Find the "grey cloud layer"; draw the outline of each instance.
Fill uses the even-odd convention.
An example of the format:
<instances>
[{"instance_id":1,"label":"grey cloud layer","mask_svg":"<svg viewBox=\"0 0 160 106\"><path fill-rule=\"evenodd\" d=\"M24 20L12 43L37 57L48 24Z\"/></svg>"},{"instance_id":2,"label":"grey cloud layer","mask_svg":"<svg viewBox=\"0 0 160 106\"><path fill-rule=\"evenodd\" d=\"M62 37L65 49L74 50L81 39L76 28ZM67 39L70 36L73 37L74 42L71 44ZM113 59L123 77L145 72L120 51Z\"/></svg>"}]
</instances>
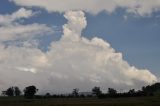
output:
<instances>
[{"instance_id":1,"label":"grey cloud layer","mask_svg":"<svg viewBox=\"0 0 160 106\"><path fill-rule=\"evenodd\" d=\"M32 7L32 6L44 8L50 12L64 12L70 10L83 10L87 12L92 12L90 13L96 14L104 10L110 13L111 13L117 9L118 8L122 8L126 9L127 14L128 13L133 13L142 16L150 15L152 12L159 11L160 9L160 0L153 0L155 1L149 0L65 0L67 1L61 0L33 0L9 0L14 2L18 5Z\"/></svg>"},{"instance_id":2,"label":"grey cloud layer","mask_svg":"<svg viewBox=\"0 0 160 106\"><path fill-rule=\"evenodd\" d=\"M102 39L96 37L90 40L86 38L81 36L81 31L86 27L87 23L85 15L82 11L69 11L64 14L64 16L69 22L63 26L63 33L62 38L58 41L53 41L47 52L43 52L36 47L32 47L21 46L23 47L11 46L11 45L6 48L3 44L0 44L0 90L6 87L6 88L13 85L17 85L23 88L28 85L34 84L39 88L41 93L45 91L56 92L65 92L70 91L74 88L77 87L84 91L90 89L94 86L100 86L106 89L109 87L113 87L119 89L123 89L138 88L143 85L150 84L157 81L157 77L148 70L144 69L140 70L133 66L130 66L127 62L123 60L121 53L117 53L110 45L110 44Z\"/></svg>"}]
</instances>

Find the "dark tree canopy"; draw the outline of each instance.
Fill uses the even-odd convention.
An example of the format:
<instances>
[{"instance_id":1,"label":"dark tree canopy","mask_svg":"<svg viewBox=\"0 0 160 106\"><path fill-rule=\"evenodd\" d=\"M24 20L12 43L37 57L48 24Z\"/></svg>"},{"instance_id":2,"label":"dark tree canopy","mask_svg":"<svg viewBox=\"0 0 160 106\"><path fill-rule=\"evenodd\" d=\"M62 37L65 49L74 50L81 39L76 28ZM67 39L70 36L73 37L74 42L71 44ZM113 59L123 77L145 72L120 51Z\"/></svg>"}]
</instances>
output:
<instances>
[{"instance_id":1,"label":"dark tree canopy","mask_svg":"<svg viewBox=\"0 0 160 106\"><path fill-rule=\"evenodd\" d=\"M6 93L7 96L14 96L14 87L11 87L7 89L5 93Z\"/></svg>"},{"instance_id":2,"label":"dark tree canopy","mask_svg":"<svg viewBox=\"0 0 160 106\"><path fill-rule=\"evenodd\" d=\"M16 86L15 88L14 86L14 90L15 96L20 96L21 94L21 90Z\"/></svg>"},{"instance_id":3,"label":"dark tree canopy","mask_svg":"<svg viewBox=\"0 0 160 106\"><path fill-rule=\"evenodd\" d=\"M35 86L31 85L33 86L29 86L24 89L24 96L27 98L33 98L36 93L37 93L38 90Z\"/></svg>"},{"instance_id":4,"label":"dark tree canopy","mask_svg":"<svg viewBox=\"0 0 160 106\"><path fill-rule=\"evenodd\" d=\"M47 98L51 97L51 94L50 93L46 93L45 96Z\"/></svg>"},{"instance_id":5,"label":"dark tree canopy","mask_svg":"<svg viewBox=\"0 0 160 106\"><path fill-rule=\"evenodd\" d=\"M116 90L112 88L108 88L108 93L109 95L113 95L117 94L117 91Z\"/></svg>"},{"instance_id":6,"label":"dark tree canopy","mask_svg":"<svg viewBox=\"0 0 160 106\"><path fill-rule=\"evenodd\" d=\"M153 94L160 91L160 83L154 83L156 84L145 86L147 87L142 87L142 91L143 91L145 95L149 95L150 96L155 95Z\"/></svg>"},{"instance_id":7,"label":"dark tree canopy","mask_svg":"<svg viewBox=\"0 0 160 106\"><path fill-rule=\"evenodd\" d=\"M68 95L50 95L49 93L45 93L47 94L43 96L39 95L34 96L36 95L34 94L36 94L38 90L34 85L26 87L24 90L24 97L29 98L44 98L42 97L49 98L60 98L69 97L67 98L74 97L95 97L95 95L99 98L108 98L112 97L110 98L127 97L135 97L152 96L160 96L160 83L154 83L154 84L142 87L142 89L141 90L137 90L137 91L134 89L132 89L127 92L122 92L118 93L114 88L108 88L108 92L106 93L102 93L101 89L99 88L101 87L96 87L92 88L92 93L90 92L86 92L83 94L84 93L79 93L79 89L77 88L73 89L72 94ZM9 87L7 90L3 91L2 92L2 96L20 96L21 94L21 93L20 89L16 86L12 87Z\"/></svg>"},{"instance_id":8,"label":"dark tree canopy","mask_svg":"<svg viewBox=\"0 0 160 106\"><path fill-rule=\"evenodd\" d=\"M135 89L131 89L131 91L130 89L128 93L131 94L135 94L135 92L136 94Z\"/></svg>"},{"instance_id":9,"label":"dark tree canopy","mask_svg":"<svg viewBox=\"0 0 160 106\"><path fill-rule=\"evenodd\" d=\"M11 87L6 90L7 91L2 91L2 95L3 95L6 96L4 95L9 96L20 96L21 92L19 88L16 86L15 87Z\"/></svg>"},{"instance_id":10,"label":"dark tree canopy","mask_svg":"<svg viewBox=\"0 0 160 106\"><path fill-rule=\"evenodd\" d=\"M78 97L79 95L79 90L80 89L77 88L73 89L72 94L73 96Z\"/></svg>"},{"instance_id":11,"label":"dark tree canopy","mask_svg":"<svg viewBox=\"0 0 160 106\"><path fill-rule=\"evenodd\" d=\"M100 96L102 93L101 89L99 88L101 87L95 87L92 89L92 93L96 95L96 96Z\"/></svg>"},{"instance_id":12,"label":"dark tree canopy","mask_svg":"<svg viewBox=\"0 0 160 106\"><path fill-rule=\"evenodd\" d=\"M1 95L4 96L6 96L6 91L2 91Z\"/></svg>"}]
</instances>

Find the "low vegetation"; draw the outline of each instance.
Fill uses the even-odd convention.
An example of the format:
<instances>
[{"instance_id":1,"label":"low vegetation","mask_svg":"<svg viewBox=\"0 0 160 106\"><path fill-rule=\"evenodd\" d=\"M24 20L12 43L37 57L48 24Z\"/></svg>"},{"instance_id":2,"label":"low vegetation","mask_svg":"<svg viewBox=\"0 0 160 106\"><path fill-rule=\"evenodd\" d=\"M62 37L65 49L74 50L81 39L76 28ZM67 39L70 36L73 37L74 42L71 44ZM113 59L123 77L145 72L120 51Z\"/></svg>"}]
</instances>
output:
<instances>
[{"instance_id":1,"label":"low vegetation","mask_svg":"<svg viewBox=\"0 0 160 106\"><path fill-rule=\"evenodd\" d=\"M108 88L108 92L107 93L103 93L100 88L101 87L95 87L91 90L92 92L91 94L85 95L82 93L80 93L78 88L73 89L72 93L67 95L62 95L64 94L58 95L47 93L45 94L47 95L35 95L38 91L38 90L34 85L26 87L23 91L23 95L22 96L22 91L17 87L9 87L6 91L2 91L2 95L0 98L0 106L160 106L160 83L154 83L156 84L145 86L144 88L143 86L141 90L136 91L133 89L129 90L128 92L118 93L115 89L111 88Z\"/></svg>"}]
</instances>

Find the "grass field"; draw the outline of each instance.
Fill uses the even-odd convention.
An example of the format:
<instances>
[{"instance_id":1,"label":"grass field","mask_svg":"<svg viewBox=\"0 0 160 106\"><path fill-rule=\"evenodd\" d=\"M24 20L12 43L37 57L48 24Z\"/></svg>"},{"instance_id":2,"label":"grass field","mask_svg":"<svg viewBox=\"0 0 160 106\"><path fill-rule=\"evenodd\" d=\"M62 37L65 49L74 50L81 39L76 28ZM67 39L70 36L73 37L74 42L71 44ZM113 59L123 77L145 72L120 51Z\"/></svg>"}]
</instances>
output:
<instances>
[{"instance_id":1,"label":"grass field","mask_svg":"<svg viewBox=\"0 0 160 106\"><path fill-rule=\"evenodd\" d=\"M105 99L87 98L83 99L77 98L72 99L74 98L57 99L38 99L30 100L22 98L7 98L1 97L0 100L0 106L160 106L160 97L140 97L120 98L113 99L111 98Z\"/></svg>"}]
</instances>

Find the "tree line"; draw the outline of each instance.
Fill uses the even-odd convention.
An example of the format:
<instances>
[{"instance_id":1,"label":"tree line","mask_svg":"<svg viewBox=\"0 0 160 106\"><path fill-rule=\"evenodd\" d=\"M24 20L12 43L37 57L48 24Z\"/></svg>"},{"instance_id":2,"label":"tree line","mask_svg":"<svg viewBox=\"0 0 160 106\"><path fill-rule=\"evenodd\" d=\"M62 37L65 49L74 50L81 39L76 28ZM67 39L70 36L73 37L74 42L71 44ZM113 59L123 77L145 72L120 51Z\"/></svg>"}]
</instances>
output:
<instances>
[{"instance_id":1,"label":"tree line","mask_svg":"<svg viewBox=\"0 0 160 106\"><path fill-rule=\"evenodd\" d=\"M6 91L2 91L2 95L5 96L10 96L8 97L15 96L21 96L22 92L19 88L20 87L14 86L16 87L9 87ZM32 86L25 87L24 91L23 89L24 95L24 97L27 98L33 98L38 91L39 90L35 87L37 86L32 85Z\"/></svg>"},{"instance_id":2,"label":"tree line","mask_svg":"<svg viewBox=\"0 0 160 106\"><path fill-rule=\"evenodd\" d=\"M23 97L31 99L34 98L40 98L38 99L43 98L79 98L77 97L81 98L90 97L107 98L111 98L126 97L135 97L148 96L152 96L159 95L160 97L160 83L156 83L154 84L142 87L142 89L141 90L137 90L137 91L134 89L128 90L130 91L125 92L121 93L123 92L118 93L114 88L108 88L108 92L107 93L103 93L100 87L96 87L92 88L91 92L92 93L87 95L83 94L80 93L78 88L73 89L72 93L67 95L59 94L61 95L55 94L51 95L50 93L46 93L45 95L35 95L38 91L38 89L34 85L26 87L25 88L23 91L23 95L22 95L22 91L17 86L13 87L9 87L7 90L3 91L2 90L2 95L4 96L25 96Z\"/></svg>"}]
</instances>

